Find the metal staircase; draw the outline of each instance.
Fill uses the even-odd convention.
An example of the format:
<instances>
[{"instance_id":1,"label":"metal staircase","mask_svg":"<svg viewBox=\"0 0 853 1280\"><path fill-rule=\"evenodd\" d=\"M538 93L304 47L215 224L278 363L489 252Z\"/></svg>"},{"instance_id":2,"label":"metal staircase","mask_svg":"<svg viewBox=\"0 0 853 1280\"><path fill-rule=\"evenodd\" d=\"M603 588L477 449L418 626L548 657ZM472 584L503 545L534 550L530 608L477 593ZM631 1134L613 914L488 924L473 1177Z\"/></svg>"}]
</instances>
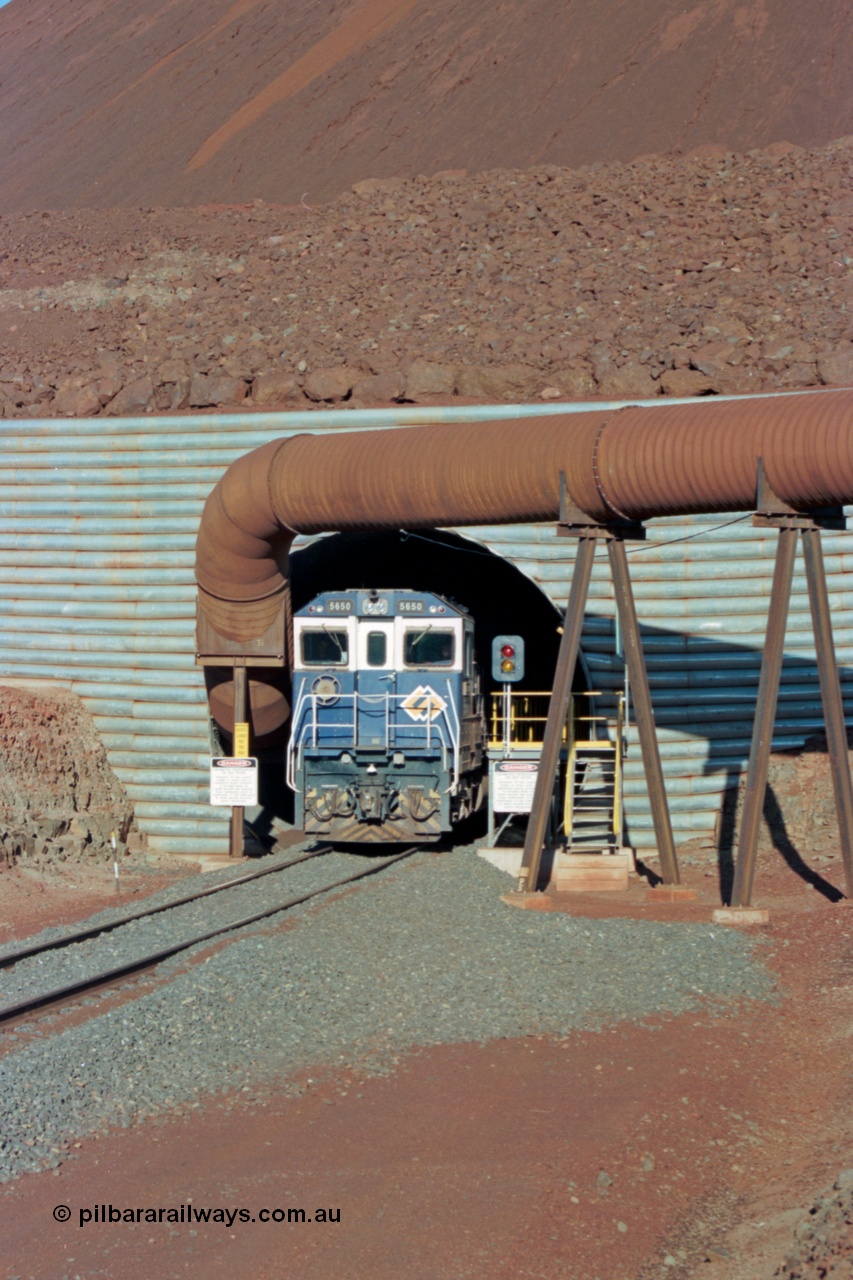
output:
<instances>
[{"instance_id":1,"label":"metal staircase","mask_svg":"<svg viewBox=\"0 0 853 1280\"><path fill-rule=\"evenodd\" d=\"M622 792L623 722L624 698L619 698L615 723L609 733L606 717L601 714L579 715L572 706L569 721L569 736L563 820L567 854L616 853L623 846ZM593 706L592 699L600 695L588 693L583 696Z\"/></svg>"}]
</instances>

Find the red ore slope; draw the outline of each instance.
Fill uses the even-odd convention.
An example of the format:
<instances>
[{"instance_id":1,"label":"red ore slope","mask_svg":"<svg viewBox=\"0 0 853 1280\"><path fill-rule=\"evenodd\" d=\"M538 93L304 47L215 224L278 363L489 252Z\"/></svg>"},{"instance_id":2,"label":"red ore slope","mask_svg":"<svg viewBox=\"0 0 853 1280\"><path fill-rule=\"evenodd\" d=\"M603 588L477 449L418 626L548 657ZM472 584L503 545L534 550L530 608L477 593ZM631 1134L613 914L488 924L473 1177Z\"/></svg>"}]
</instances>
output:
<instances>
[{"instance_id":1,"label":"red ore slope","mask_svg":"<svg viewBox=\"0 0 853 1280\"><path fill-rule=\"evenodd\" d=\"M545 163L568 167L713 146L741 152L782 140L809 148L853 132L853 27L848 0L712 0L686 5L680 0L501 0L288 0L209 0L202 6L152 0L15 0L0 11L0 211L127 206L190 206L219 201L326 202L367 176L409 178L446 169L526 168Z\"/></svg>"}]
</instances>

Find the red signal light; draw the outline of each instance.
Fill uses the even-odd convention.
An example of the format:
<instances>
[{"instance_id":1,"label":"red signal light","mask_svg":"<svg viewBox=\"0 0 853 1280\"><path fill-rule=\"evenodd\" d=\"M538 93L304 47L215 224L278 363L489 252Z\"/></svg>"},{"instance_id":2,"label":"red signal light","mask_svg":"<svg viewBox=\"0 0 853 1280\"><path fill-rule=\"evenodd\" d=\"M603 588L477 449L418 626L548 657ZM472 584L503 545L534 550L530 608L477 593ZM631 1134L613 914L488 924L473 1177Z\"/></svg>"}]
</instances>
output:
<instances>
[{"instance_id":1,"label":"red signal light","mask_svg":"<svg viewBox=\"0 0 853 1280\"><path fill-rule=\"evenodd\" d=\"M501 649L501 655L505 658L512 658L515 654L515 647L509 644L504 644Z\"/></svg>"}]
</instances>

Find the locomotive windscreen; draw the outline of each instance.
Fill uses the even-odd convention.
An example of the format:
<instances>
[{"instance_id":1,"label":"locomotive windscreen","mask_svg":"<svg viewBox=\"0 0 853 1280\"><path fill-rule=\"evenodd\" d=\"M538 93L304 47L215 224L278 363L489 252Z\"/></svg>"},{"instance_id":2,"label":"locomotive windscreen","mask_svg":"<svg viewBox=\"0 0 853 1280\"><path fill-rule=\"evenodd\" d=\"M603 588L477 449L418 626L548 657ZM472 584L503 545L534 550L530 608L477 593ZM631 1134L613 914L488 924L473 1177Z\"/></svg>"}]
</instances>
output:
<instances>
[{"instance_id":1,"label":"locomotive windscreen","mask_svg":"<svg viewBox=\"0 0 853 1280\"><path fill-rule=\"evenodd\" d=\"M348 661L348 637L346 631L331 630L325 629L307 629L302 632L301 653L303 663L307 666L339 666L346 665Z\"/></svg>"},{"instance_id":2,"label":"locomotive windscreen","mask_svg":"<svg viewBox=\"0 0 853 1280\"><path fill-rule=\"evenodd\" d=\"M404 639L404 661L407 666L449 666L453 664L455 648L453 632L444 630L420 630L406 631Z\"/></svg>"}]
</instances>

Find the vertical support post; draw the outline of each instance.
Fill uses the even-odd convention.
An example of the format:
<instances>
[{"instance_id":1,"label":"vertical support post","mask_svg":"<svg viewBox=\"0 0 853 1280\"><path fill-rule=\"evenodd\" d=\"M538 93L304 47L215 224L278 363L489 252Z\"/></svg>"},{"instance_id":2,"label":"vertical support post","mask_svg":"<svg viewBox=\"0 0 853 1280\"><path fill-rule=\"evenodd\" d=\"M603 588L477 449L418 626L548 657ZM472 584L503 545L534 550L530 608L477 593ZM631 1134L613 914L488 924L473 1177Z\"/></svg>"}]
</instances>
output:
<instances>
[{"instance_id":1,"label":"vertical support post","mask_svg":"<svg viewBox=\"0 0 853 1280\"><path fill-rule=\"evenodd\" d=\"M487 831L486 848L494 848L496 841L495 815L494 806L493 786L490 785L488 793L487 812Z\"/></svg>"},{"instance_id":2,"label":"vertical support post","mask_svg":"<svg viewBox=\"0 0 853 1280\"><path fill-rule=\"evenodd\" d=\"M617 532L608 542L608 552L627 663L636 720L662 872L665 883L675 885L681 883L664 783L646 667L623 539Z\"/></svg>"},{"instance_id":3,"label":"vertical support post","mask_svg":"<svg viewBox=\"0 0 853 1280\"><path fill-rule=\"evenodd\" d=\"M595 532L579 537L577 553L558 656L533 799L517 886L519 892L536 892L543 846L551 808L552 793L560 755L562 736L577 659L596 546Z\"/></svg>"},{"instance_id":4,"label":"vertical support post","mask_svg":"<svg viewBox=\"0 0 853 1280\"><path fill-rule=\"evenodd\" d=\"M819 527L802 528L803 547L828 747L839 827L841 849L844 866L847 898L853 898L853 800L844 713L837 662L834 647Z\"/></svg>"},{"instance_id":5,"label":"vertical support post","mask_svg":"<svg viewBox=\"0 0 853 1280\"><path fill-rule=\"evenodd\" d=\"M247 673L244 658L235 659L233 670L233 688L234 692L233 713L235 730L232 748L236 745L236 726L247 721ZM243 840L244 808L240 806L232 806L230 830L229 853L230 858L240 858L243 854Z\"/></svg>"},{"instance_id":6,"label":"vertical support post","mask_svg":"<svg viewBox=\"0 0 853 1280\"><path fill-rule=\"evenodd\" d=\"M732 906L747 907L751 905L753 884L760 825L766 791L769 762L776 712L783 656L784 640L791 592L796 551L797 528L781 525L779 530L765 641L758 690L732 892Z\"/></svg>"}]
</instances>

